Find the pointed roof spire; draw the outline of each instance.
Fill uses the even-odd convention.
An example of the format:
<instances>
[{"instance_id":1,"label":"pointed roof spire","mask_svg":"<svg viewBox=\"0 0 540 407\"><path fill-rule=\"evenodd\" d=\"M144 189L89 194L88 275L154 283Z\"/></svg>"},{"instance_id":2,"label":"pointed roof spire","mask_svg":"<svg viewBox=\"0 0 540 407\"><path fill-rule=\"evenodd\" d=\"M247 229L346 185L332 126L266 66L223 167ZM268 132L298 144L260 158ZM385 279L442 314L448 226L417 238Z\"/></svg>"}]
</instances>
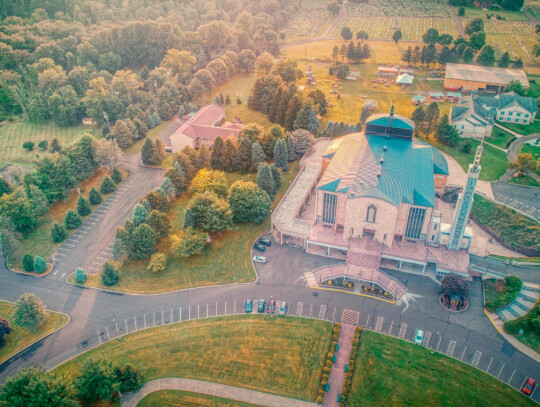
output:
<instances>
[{"instance_id":1,"label":"pointed roof spire","mask_svg":"<svg viewBox=\"0 0 540 407\"><path fill-rule=\"evenodd\" d=\"M392 99L392 104L391 109L390 116L393 116L394 114L394 105L395 99Z\"/></svg>"}]
</instances>

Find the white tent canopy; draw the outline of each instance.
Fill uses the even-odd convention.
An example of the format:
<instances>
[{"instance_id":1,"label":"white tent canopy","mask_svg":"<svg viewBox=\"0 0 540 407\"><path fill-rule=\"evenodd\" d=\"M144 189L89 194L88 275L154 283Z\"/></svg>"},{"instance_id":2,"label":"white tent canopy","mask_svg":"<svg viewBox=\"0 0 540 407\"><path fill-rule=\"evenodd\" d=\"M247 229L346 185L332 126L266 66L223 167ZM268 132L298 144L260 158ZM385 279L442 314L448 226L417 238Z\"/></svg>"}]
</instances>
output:
<instances>
[{"instance_id":1,"label":"white tent canopy","mask_svg":"<svg viewBox=\"0 0 540 407\"><path fill-rule=\"evenodd\" d=\"M396 80L397 85L398 84L405 85L409 85L413 83L414 78L415 77L411 75L404 73L406 74L399 75Z\"/></svg>"}]
</instances>

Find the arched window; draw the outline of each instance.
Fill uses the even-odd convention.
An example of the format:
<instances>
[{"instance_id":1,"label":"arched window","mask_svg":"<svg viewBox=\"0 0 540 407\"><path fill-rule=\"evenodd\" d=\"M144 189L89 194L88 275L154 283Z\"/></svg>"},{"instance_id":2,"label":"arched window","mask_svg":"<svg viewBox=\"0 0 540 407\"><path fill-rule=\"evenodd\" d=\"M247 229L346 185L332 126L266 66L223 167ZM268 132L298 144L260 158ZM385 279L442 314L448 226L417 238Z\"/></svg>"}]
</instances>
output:
<instances>
[{"instance_id":1,"label":"arched window","mask_svg":"<svg viewBox=\"0 0 540 407\"><path fill-rule=\"evenodd\" d=\"M376 219L376 214L377 210L375 206L373 204L368 207L367 212L366 218L366 222L375 223Z\"/></svg>"}]
</instances>

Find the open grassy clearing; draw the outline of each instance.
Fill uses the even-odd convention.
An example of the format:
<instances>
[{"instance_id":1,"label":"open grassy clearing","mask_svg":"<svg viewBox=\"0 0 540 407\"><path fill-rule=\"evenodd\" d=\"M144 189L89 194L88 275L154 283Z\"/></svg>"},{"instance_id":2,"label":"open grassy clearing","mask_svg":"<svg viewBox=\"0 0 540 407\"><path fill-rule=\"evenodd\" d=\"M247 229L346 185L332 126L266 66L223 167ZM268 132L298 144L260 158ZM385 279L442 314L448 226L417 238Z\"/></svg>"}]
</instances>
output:
<instances>
[{"instance_id":1,"label":"open grassy clearing","mask_svg":"<svg viewBox=\"0 0 540 407\"><path fill-rule=\"evenodd\" d=\"M21 350L46 336L67 324L69 320L68 315L47 311L47 317L42 325L36 333L32 333L26 328L22 328L14 324L13 315L15 307L14 303L4 301L0 301L0 315L10 321L12 328L12 332L4 337L6 341L5 345L0 348L0 364Z\"/></svg>"},{"instance_id":2,"label":"open grassy clearing","mask_svg":"<svg viewBox=\"0 0 540 407\"><path fill-rule=\"evenodd\" d=\"M30 166L34 160L50 155L47 151L43 151L37 147L38 143L44 139L50 143L55 136L64 147L76 141L83 133L97 134L98 132L93 126L79 126L66 128L57 126L52 123L37 124L26 122L20 122L18 123L10 123L0 127L0 168L10 164L16 164ZM26 151L22 146L25 141L31 141L35 143L34 151Z\"/></svg>"},{"instance_id":3,"label":"open grassy clearing","mask_svg":"<svg viewBox=\"0 0 540 407\"><path fill-rule=\"evenodd\" d=\"M519 340L521 342L535 351L535 352L540 353L540 336L538 335L534 332L530 330L528 330L522 335L513 335L515 339Z\"/></svg>"},{"instance_id":4,"label":"open grassy clearing","mask_svg":"<svg viewBox=\"0 0 540 407\"><path fill-rule=\"evenodd\" d=\"M480 407L505 406L530 406L535 405L534 401L491 376L466 364L420 346L414 345L408 342L374 332L364 331L361 339L348 406L418 406L463 405L463 400L467 400L467 405ZM413 364L408 364L409 359Z\"/></svg>"},{"instance_id":5,"label":"open grassy clearing","mask_svg":"<svg viewBox=\"0 0 540 407\"><path fill-rule=\"evenodd\" d=\"M73 209L76 213L77 209L78 194L77 187L83 196L87 199L92 186L99 190L100 185L106 174L104 169L100 167L92 177L82 181L71 193L69 199L65 202L60 201L54 204L44 216L38 218L36 229L27 236L21 241L21 245L23 253L28 253L33 256L38 255L47 260L56 249L62 245L62 243L54 243L51 236L51 231L55 223L64 223L65 216L68 210ZM77 229L73 230L67 230L69 235L75 233ZM100 206L98 205L92 206L92 212ZM82 217L83 221L92 214ZM104 202L108 195L102 195ZM124 179L127 174L123 172ZM15 266L20 267L17 263Z\"/></svg>"},{"instance_id":6,"label":"open grassy clearing","mask_svg":"<svg viewBox=\"0 0 540 407\"><path fill-rule=\"evenodd\" d=\"M536 133L540 133L540 120L535 120L532 124L526 125L513 123L501 122L502 125L520 134L525 135L530 135Z\"/></svg>"},{"instance_id":7,"label":"open grassy clearing","mask_svg":"<svg viewBox=\"0 0 540 407\"><path fill-rule=\"evenodd\" d=\"M202 407L258 407L255 405L233 400L196 393L173 390L155 392L145 397L138 405L138 407L170 407L179 406Z\"/></svg>"},{"instance_id":8,"label":"open grassy clearing","mask_svg":"<svg viewBox=\"0 0 540 407\"><path fill-rule=\"evenodd\" d=\"M243 283L253 281L255 277L251 261L251 245L259 235L270 227L270 214L267 220L259 225L253 223L237 224L237 230L211 234L212 243L206 247L200 255L186 259L172 256L170 246L170 238L164 238L158 246L158 251L168 254L168 262L166 270L160 273L155 273L146 269L149 263L149 259L139 261L129 260L119 268L120 279L116 285L111 287L103 286L99 275L89 275L86 285L118 291L134 293L156 293L181 289L198 286L206 286L216 284L226 284ZM168 214L172 224L171 233L178 233L183 227L185 209L186 209L192 196L189 192L185 194L174 202ZM282 174L282 183L273 203L273 209L278 204L289 185L298 172L298 162L290 164L288 172ZM227 173L226 177L229 185L235 181L241 179L255 182L256 174Z\"/></svg>"},{"instance_id":9,"label":"open grassy clearing","mask_svg":"<svg viewBox=\"0 0 540 407\"><path fill-rule=\"evenodd\" d=\"M316 395L321 372L331 337L331 324L325 321L252 315L220 317L166 325L139 331L108 342L74 358L55 369L58 374L74 378L86 358L107 358L117 364L131 363L143 373L146 381L169 377L180 377L206 380L299 399L313 401Z\"/></svg>"},{"instance_id":10,"label":"open grassy clearing","mask_svg":"<svg viewBox=\"0 0 540 407\"><path fill-rule=\"evenodd\" d=\"M492 144L505 149L509 146L512 141L516 139L515 136L497 127L493 127L493 131L491 137L486 139L486 141Z\"/></svg>"}]
</instances>

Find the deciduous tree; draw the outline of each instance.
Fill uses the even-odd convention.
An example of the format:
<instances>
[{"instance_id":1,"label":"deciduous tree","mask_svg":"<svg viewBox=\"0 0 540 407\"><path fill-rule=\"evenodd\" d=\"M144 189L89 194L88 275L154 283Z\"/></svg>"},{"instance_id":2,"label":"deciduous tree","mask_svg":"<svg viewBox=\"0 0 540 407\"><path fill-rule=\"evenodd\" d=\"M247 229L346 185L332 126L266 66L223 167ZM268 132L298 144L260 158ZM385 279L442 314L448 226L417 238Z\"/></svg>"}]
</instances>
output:
<instances>
[{"instance_id":1,"label":"deciduous tree","mask_svg":"<svg viewBox=\"0 0 540 407\"><path fill-rule=\"evenodd\" d=\"M196 255L200 254L204 248L206 244L206 233L197 230L192 227L187 227L180 236L173 235L171 236L172 246L173 252L178 256L186 258Z\"/></svg>"},{"instance_id":2,"label":"deciduous tree","mask_svg":"<svg viewBox=\"0 0 540 407\"><path fill-rule=\"evenodd\" d=\"M151 270L153 272L161 272L165 270L167 265L167 258L165 254L163 253L156 253L151 256L151 257L150 261L147 267L147 270Z\"/></svg>"},{"instance_id":3,"label":"deciduous tree","mask_svg":"<svg viewBox=\"0 0 540 407\"><path fill-rule=\"evenodd\" d=\"M266 193L254 183L239 180L233 183L229 190L228 199L233 215L234 222L249 222L260 223L264 221L270 210L271 205L271 201L267 193Z\"/></svg>"},{"instance_id":4,"label":"deciduous tree","mask_svg":"<svg viewBox=\"0 0 540 407\"><path fill-rule=\"evenodd\" d=\"M119 389L119 383L116 376L111 362L103 360L98 360L90 358L85 360L79 374L75 380L75 385L78 397L88 403L92 403L100 399L107 402L111 399L112 395Z\"/></svg>"},{"instance_id":5,"label":"deciduous tree","mask_svg":"<svg viewBox=\"0 0 540 407\"><path fill-rule=\"evenodd\" d=\"M36 332L46 317L46 308L38 297L34 294L27 293L22 295L15 303L14 318L14 324L21 327L27 328L32 332Z\"/></svg>"},{"instance_id":6,"label":"deciduous tree","mask_svg":"<svg viewBox=\"0 0 540 407\"><path fill-rule=\"evenodd\" d=\"M206 191L203 193L199 193L194 195L189 204L189 209L194 220L195 228L201 230L209 232L214 231L224 231L233 228L232 213L228 203L213 192Z\"/></svg>"},{"instance_id":7,"label":"deciduous tree","mask_svg":"<svg viewBox=\"0 0 540 407\"><path fill-rule=\"evenodd\" d=\"M170 233L171 225L169 219L166 214L157 210L152 210L146 219L145 223L149 225L157 234L158 238L162 238L166 236Z\"/></svg>"}]
</instances>

